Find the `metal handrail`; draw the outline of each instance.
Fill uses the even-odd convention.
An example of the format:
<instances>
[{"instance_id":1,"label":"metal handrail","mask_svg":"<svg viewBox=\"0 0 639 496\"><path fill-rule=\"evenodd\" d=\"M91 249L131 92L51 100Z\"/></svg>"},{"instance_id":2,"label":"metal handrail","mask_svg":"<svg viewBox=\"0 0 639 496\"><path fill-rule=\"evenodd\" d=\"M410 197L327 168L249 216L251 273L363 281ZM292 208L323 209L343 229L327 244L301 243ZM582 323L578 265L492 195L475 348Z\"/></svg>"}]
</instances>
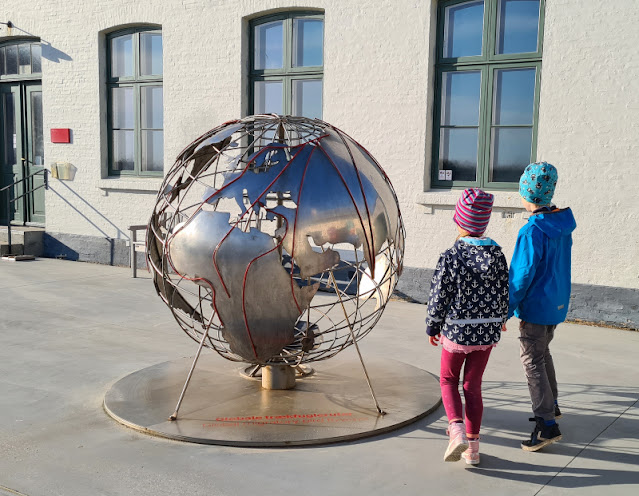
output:
<instances>
[{"instance_id":1,"label":"metal handrail","mask_svg":"<svg viewBox=\"0 0 639 496\"><path fill-rule=\"evenodd\" d=\"M41 188L48 189L48 175L49 171L43 167L43 169L30 174L0 189L0 193L6 191L7 221L7 239L9 254L12 250L11 221L11 204L17 200L30 194ZM39 174L43 174L44 179L44 183L41 185L25 192L21 195L12 199L11 198L10 193L16 185Z\"/></svg>"}]
</instances>

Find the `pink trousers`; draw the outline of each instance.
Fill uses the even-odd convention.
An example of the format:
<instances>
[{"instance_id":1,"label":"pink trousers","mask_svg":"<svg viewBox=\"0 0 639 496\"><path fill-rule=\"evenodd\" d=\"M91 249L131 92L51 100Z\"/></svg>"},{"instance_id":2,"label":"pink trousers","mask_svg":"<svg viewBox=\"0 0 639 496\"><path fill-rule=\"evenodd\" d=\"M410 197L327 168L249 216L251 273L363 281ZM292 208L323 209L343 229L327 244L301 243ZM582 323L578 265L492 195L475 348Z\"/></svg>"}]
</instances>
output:
<instances>
[{"instance_id":1,"label":"pink trousers","mask_svg":"<svg viewBox=\"0 0 639 496\"><path fill-rule=\"evenodd\" d=\"M460 353L452 353L442 349L440 380L442 399L446 412L449 421L456 419L465 419L467 433L479 435L483 411L483 405L481 388L482 378L492 349L481 351L474 351L468 354ZM465 417L463 413L461 397L459 391L459 384L461 369L464 364L463 388L465 403Z\"/></svg>"}]
</instances>

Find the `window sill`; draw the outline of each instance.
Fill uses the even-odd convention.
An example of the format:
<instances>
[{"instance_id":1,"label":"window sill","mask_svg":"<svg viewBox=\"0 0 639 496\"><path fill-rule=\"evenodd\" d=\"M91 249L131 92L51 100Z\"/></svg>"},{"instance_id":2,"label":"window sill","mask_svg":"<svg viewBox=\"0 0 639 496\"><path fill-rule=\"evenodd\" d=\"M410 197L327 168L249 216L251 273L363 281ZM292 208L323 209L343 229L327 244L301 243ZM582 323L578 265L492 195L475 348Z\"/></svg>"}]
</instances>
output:
<instances>
[{"instance_id":1,"label":"window sill","mask_svg":"<svg viewBox=\"0 0 639 496\"><path fill-rule=\"evenodd\" d=\"M426 214L433 214L436 209L450 209L454 207L461 194L461 190L430 190L430 191L418 193L416 196L415 202L423 206ZM500 211L502 217L507 218L526 211L522 205L518 192L514 191L491 191L494 196L493 211Z\"/></svg>"},{"instance_id":2,"label":"window sill","mask_svg":"<svg viewBox=\"0 0 639 496\"><path fill-rule=\"evenodd\" d=\"M97 183L97 187L102 190L104 196L108 196L109 191L137 192L153 194L157 194L163 182L163 178L159 177L129 178L114 177L110 178L100 179Z\"/></svg>"}]
</instances>

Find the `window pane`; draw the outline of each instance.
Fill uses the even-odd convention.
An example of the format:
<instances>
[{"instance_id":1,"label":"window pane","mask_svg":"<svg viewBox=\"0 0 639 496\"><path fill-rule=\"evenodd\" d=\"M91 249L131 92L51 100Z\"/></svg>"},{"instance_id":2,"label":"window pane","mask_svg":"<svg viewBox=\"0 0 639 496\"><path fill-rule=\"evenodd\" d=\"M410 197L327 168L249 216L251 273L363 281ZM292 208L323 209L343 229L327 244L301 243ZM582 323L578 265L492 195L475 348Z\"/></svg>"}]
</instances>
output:
<instances>
[{"instance_id":1,"label":"window pane","mask_svg":"<svg viewBox=\"0 0 639 496\"><path fill-rule=\"evenodd\" d=\"M283 114L283 85L282 81L256 81L254 85L254 114L267 114L271 113L278 114Z\"/></svg>"},{"instance_id":2,"label":"window pane","mask_svg":"<svg viewBox=\"0 0 639 496\"><path fill-rule=\"evenodd\" d=\"M5 74L9 75L13 75L18 74L18 51L16 45L11 45L6 47L6 72Z\"/></svg>"},{"instance_id":3,"label":"window pane","mask_svg":"<svg viewBox=\"0 0 639 496\"><path fill-rule=\"evenodd\" d=\"M112 125L113 128L125 129L134 129L134 123L133 94L133 88L129 87L121 87L119 88L112 88L111 93Z\"/></svg>"},{"instance_id":4,"label":"window pane","mask_svg":"<svg viewBox=\"0 0 639 496\"><path fill-rule=\"evenodd\" d=\"M477 159L477 153L478 129L453 129L447 128L440 130L439 161L439 170L449 169L452 170L452 180L463 181L476 181Z\"/></svg>"},{"instance_id":5,"label":"window pane","mask_svg":"<svg viewBox=\"0 0 639 496\"><path fill-rule=\"evenodd\" d=\"M140 33L140 74L144 76L149 75L162 75L163 71L162 50L162 35L158 33Z\"/></svg>"},{"instance_id":6,"label":"window pane","mask_svg":"<svg viewBox=\"0 0 639 496\"><path fill-rule=\"evenodd\" d=\"M323 63L323 21L318 19L293 19L293 67L321 66Z\"/></svg>"},{"instance_id":7,"label":"window pane","mask_svg":"<svg viewBox=\"0 0 639 496\"><path fill-rule=\"evenodd\" d=\"M500 0L498 10L498 24L497 31L498 35L497 50L497 54L503 54L533 52L537 52L538 48L538 32L540 4L539 0Z\"/></svg>"},{"instance_id":8,"label":"window pane","mask_svg":"<svg viewBox=\"0 0 639 496\"><path fill-rule=\"evenodd\" d=\"M131 130L115 130L112 134L113 142L112 161L113 159L112 168L114 170L134 170L134 132Z\"/></svg>"},{"instance_id":9,"label":"window pane","mask_svg":"<svg viewBox=\"0 0 639 496\"><path fill-rule=\"evenodd\" d=\"M2 133L2 142L0 142L0 149L3 153L3 165L12 165L16 163L17 140L16 131L15 108L15 101L13 93L4 93L0 102L0 118L2 119L0 129L0 133Z\"/></svg>"},{"instance_id":10,"label":"window pane","mask_svg":"<svg viewBox=\"0 0 639 496\"><path fill-rule=\"evenodd\" d=\"M130 34L121 36L111 39L111 69L110 73L111 77L122 77L133 76L133 35Z\"/></svg>"},{"instance_id":11,"label":"window pane","mask_svg":"<svg viewBox=\"0 0 639 496\"><path fill-rule=\"evenodd\" d=\"M39 73L42 71L41 64L41 46L38 42L37 44L31 44L32 54L31 69L32 73Z\"/></svg>"},{"instance_id":12,"label":"window pane","mask_svg":"<svg viewBox=\"0 0 639 496\"><path fill-rule=\"evenodd\" d=\"M259 25L254 27L254 69L258 70L267 69L277 69L283 67L283 21L275 21Z\"/></svg>"},{"instance_id":13,"label":"window pane","mask_svg":"<svg viewBox=\"0 0 639 496\"><path fill-rule=\"evenodd\" d=\"M494 86L493 115L493 125L532 125L533 121L534 92L535 88L535 68L528 68L524 69L504 69L495 71Z\"/></svg>"},{"instance_id":14,"label":"window pane","mask_svg":"<svg viewBox=\"0 0 639 496\"><path fill-rule=\"evenodd\" d=\"M142 171L163 171L163 131L145 130L142 133Z\"/></svg>"},{"instance_id":15,"label":"window pane","mask_svg":"<svg viewBox=\"0 0 639 496\"><path fill-rule=\"evenodd\" d=\"M310 79L294 80L292 93L293 103L292 115L321 119L322 115L322 80Z\"/></svg>"},{"instance_id":16,"label":"window pane","mask_svg":"<svg viewBox=\"0 0 639 496\"><path fill-rule=\"evenodd\" d=\"M483 23L484 11L484 1L471 1L445 8L444 31L443 57L448 58L453 58L465 56L476 56L482 54Z\"/></svg>"},{"instance_id":17,"label":"window pane","mask_svg":"<svg viewBox=\"0 0 639 496\"><path fill-rule=\"evenodd\" d=\"M32 151L33 163L38 166L44 165L43 119L42 104L42 91L34 91L30 93L31 103L31 121L32 127L31 131L32 143Z\"/></svg>"},{"instance_id":18,"label":"window pane","mask_svg":"<svg viewBox=\"0 0 639 496\"><path fill-rule=\"evenodd\" d=\"M141 124L142 128L146 128L163 129L163 86L144 86L140 88L141 94Z\"/></svg>"},{"instance_id":19,"label":"window pane","mask_svg":"<svg viewBox=\"0 0 639 496\"><path fill-rule=\"evenodd\" d=\"M5 74L5 49L4 47L0 47L0 76Z\"/></svg>"},{"instance_id":20,"label":"window pane","mask_svg":"<svg viewBox=\"0 0 639 496\"><path fill-rule=\"evenodd\" d=\"M493 128L491 140L491 181L500 182L518 182L521 175L525 167L530 163L532 142L532 127L527 128Z\"/></svg>"},{"instance_id":21,"label":"window pane","mask_svg":"<svg viewBox=\"0 0 639 496\"><path fill-rule=\"evenodd\" d=\"M481 86L481 71L464 71L462 72L443 72L442 77L441 125L467 125L474 126L478 125L479 119L480 92Z\"/></svg>"},{"instance_id":22,"label":"window pane","mask_svg":"<svg viewBox=\"0 0 639 496\"><path fill-rule=\"evenodd\" d=\"M30 44L19 44L18 47L18 54L19 74L30 74L31 70L31 59Z\"/></svg>"}]
</instances>

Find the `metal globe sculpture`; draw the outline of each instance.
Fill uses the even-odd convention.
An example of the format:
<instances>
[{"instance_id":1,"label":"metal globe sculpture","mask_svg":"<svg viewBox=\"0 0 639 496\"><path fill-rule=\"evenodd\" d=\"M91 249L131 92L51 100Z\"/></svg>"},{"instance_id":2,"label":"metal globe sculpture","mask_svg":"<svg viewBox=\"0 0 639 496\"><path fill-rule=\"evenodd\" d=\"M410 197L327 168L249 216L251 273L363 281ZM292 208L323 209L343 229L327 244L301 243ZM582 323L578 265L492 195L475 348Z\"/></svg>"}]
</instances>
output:
<instances>
[{"instance_id":1,"label":"metal globe sculpture","mask_svg":"<svg viewBox=\"0 0 639 496\"><path fill-rule=\"evenodd\" d=\"M180 326L190 337L229 360L260 365L297 365L330 358L369 333L380 317L401 272L404 247L404 229L396 196L389 180L375 159L351 137L328 123L300 117L260 115L227 122L201 136L182 151L163 182L147 231L147 258L158 294L171 310Z\"/></svg>"}]
</instances>

